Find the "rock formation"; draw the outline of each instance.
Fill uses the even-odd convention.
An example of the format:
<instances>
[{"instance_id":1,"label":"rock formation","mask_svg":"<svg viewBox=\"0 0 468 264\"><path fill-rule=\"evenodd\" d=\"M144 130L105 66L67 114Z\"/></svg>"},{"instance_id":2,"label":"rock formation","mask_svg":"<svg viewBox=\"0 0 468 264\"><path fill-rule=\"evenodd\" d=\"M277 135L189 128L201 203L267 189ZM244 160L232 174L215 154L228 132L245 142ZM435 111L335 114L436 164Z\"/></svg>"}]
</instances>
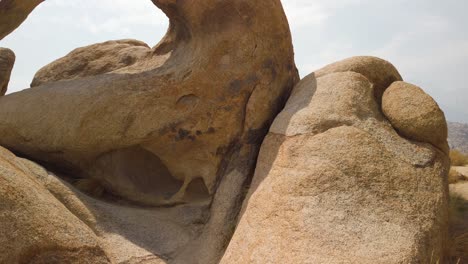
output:
<instances>
[{"instance_id":1,"label":"rock formation","mask_svg":"<svg viewBox=\"0 0 468 264\"><path fill-rule=\"evenodd\" d=\"M152 49L138 41L126 40L102 43L79 49L42 69L32 83L44 85L2 98L0 102L0 144L10 149L49 164L76 171L79 177L96 179L109 191L126 199L151 205L165 205L183 202L186 190L194 190L195 195L213 194L227 167L242 148L242 156L255 151L273 118L282 106L292 87L298 78L293 59L293 52L288 25L279 1L263 4L242 0L223 2L208 0L194 6L184 2L154 1L170 18L170 29L161 42ZM191 186L198 179L203 183Z\"/></svg>"},{"instance_id":2,"label":"rock formation","mask_svg":"<svg viewBox=\"0 0 468 264\"><path fill-rule=\"evenodd\" d=\"M436 102L419 88L404 82L396 69L389 62L373 57L356 57L332 64L306 77L299 83L288 24L279 0L263 1L235 0L228 1L208 0L192 1L152 0L170 18L170 27L165 37L153 49L136 39L111 41L80 48L41 69L35 76L30 89L0 97L0 144L15 153L0 148L0 263L192 263L196 264L233 263L443 263L447 232L448 200L447 174L449 167L446 120ZM0 38L11 32L41 1L0 0ZM10 51L0 48L0 89L6 88L15 56Z\"/></svg>"},{"instance_id":3,"label":"rock formation","mask_svg":"<svg viewBox=\"0 0 468 264\"><path fill-rule=\"evenodd\" d=\"M17 27L21 25L28 16L38 5L45 0L0 0L0 40L14 31Z\"/></svg>"},{"instance_id":4,"label":"rock formation","mask_svg":"<svg viewBox=\"0 0 468 264\"><path fill-rule=\"evenodd\" d=\"M90 228L74 215L47 190L36 177L34 172L28 166L28 162L17 157L7 150L0 148L0 241L0 263L78 263L110 263L105 253L99 245L97 237Z\"/></svg>"},{"instance_id":5,"label":"rock formation","mask_svg":"<svg viewBox=\"0 0 468 264\"><path fill-rule=\"evenodd\" d=\"M6 229L0 229L0 241L7 245L0 250L0 263L29 263L27 259L39 259L38 263L89 263L112 263L185 263L173 260L181 250L197 238L202 231L208 216L207 211L208 207L205 203L185 205L169 208L154 208L131 206L106 199L95 199L77 189L74 184L81 189L87 186L82 182L72 184L62 179L67 175L59 177L31 161L19 158L6 151L1 151L1 159L9 163L2 162L0 196L5 205L0 213L0 225ZM195 254L191 258L196 261L200 257ZM216 263L218 259L211 259L208 263ZM33 241L33 234L38 234ZM223 253L219 250L218 255Z\"/></svg>"},{"instance_id":6,"label":"rock formation","mask_svg":"<svg viewBox=\"0 0 468 264\"><path fill-rule=\"evenodd\" d=\"M148 258L153 262L188 263L215 263L219 261L233 231L246 186L251 179L260 145L273 119L283 106L298 78L288 24L279 0L265 2L241 0L226 1L204 0L194 4L189 1L153 0L168 16L171 24L167 34L157 46L150 48L138 41L128 40L108 42L82 48L42 69L35 77L32 88L0 98L0 145L40 163L57 172L75 186L58 183L50 184L57 179L42 169L46 187L75 215L95 231L111 261L118 263L137 263ZM82 194L77 188L94 194L95 199Z\"/></svg>"},{"instance_id":7,"label":"rock formation","mask_svg":"<svg viewBox=\"0 0 468 264\"><path fill-rule=\"evenodd\" d=\"M98 75L118 70L132 65L146 58L152 57L152 51L145 42L129 39L125 40L110 41L76 49L66 56L44 67L37 72L32 82L31 87L35 87L47 83L63 80L68 80Z\"/></svg>"},{"instance_id":8,"label":"rock formation","mask_svg":"<svg viewBox=\"0 0 468 264\"><path fill-rule=\"evenodd\" d=\"M382 107L383 112L392 124L395 129L404 136L417 141L430 143L441 150L448 155L449 153L449 147L447 141L448 132L447 125L444 114L435 101L420 88L416 86L402 82L394 82L385 92L383 96Z\"/></svg>"},{"instance_id":9,"label":"rock formation","mask_svg":"<svg viewBox=\"0 0 468 264\"><path fill-rule=\"evenodd\" d=\"M11 73L14 65L15 59L15 54L9 49L4 48L0 48L0 96L4 96L7 91L8 85L10 78Z\"/></svg>"},{"instance_id":10,"label":"rock formation","mask_svg":"<svg viewBox=\"0 0 468 264\"><path fill-rule=\"evenodd\" d=\"M386 61L372 57L360 56L362 57L352 57L329 65L315 72L315 77L319 78L330 73L345 72L354 72L362 74L368 78L373 85L375 99L380 103L383 93L388 86L394 82L402 79L400 74L393 65Z\"/></svg>"},{"instance_id":11,"label":"rock formation","mask_svg":"<svg viewBox=\"0 0 468 264\"><path fill-rule=\"evenodd\" d=\"M371 57L358 57L336 63L306 77L296 86L285 108L275 120L262 146L254 178L243 207L240 221L221 263L432 263L443 262L447 230L447 210L448 196L447 177L449 162L445 147L446 124L443 114L430 97L414 86L401 82L396 82L384 93L392 81L401 81L395 68L387 62ZM383 115L378 103L383 93ZM422 118L414 121L416 115ZM414 103L420 107L415 110ZM432 134L426 133L431 128Z\"/></svg>"}]
</instances>

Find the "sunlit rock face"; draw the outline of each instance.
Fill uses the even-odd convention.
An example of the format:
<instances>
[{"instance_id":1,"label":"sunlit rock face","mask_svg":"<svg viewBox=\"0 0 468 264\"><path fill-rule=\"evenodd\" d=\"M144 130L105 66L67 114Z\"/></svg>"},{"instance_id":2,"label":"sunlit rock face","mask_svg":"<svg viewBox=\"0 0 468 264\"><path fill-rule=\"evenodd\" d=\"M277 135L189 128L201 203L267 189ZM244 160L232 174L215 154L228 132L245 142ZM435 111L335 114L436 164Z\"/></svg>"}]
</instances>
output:
<instances>
[{"instance_id":1,"label":"sunlit rock face","mask_svg":"<svg viewBox=\"0 0 468 264\"><path fill-rule=\"evenodd\" d=\"M71 212L67 210L66 206L58 201L39 180L30 162L17 157L6 149L0 147L0 227L0 244L0 263L75 263L79 264L92 263L100 264L111 263L99 243L96 235L90 227L86 225Z\"/></svg>"},{"instance_id":2,"label":"sunlit rock face","mask_svg":"<svg viewBox=\"0 0 468 264\"><path fill-rule=\"evenodd\" d=\"M39 86L45 83L49 83L64 80L69 80L98 75L110 72L130 66L143 59L151 56L150 47L145 43L137 40L127 39L121 40L113 40L84 47L78 48L73 51L66 56L55 61L45 66L37 72L31 84L31 87Z\"/></svg>"},{"instance_id":3,"label":"sunlit rock face","mask_svg":"<svg viewBox=\"0 0 468 264\"><path fill-rule=\"evenodd\" d=\"M275 120L262 146L252 184L244 204L240 222L221 263L419 263L444 262L444 250L447 245L448 199L447 175L450 164L445 147L447 143L446 123L443 113L433 100L419 88L401 81L400 75L390 63L374 57L356 57L335 63L305 77L295 88L285 108Z\"/></svg>"},{"instance_id":4,"label":"sunlit rock face","mask_svg":"<svg viewBox=\"0 0 468 264\"><path fill-rule=\"evenodd\" d=\"M0 0L0 40L7 36L23 23L28 16L40 3L44 2L44 0Z\"/></svg>"},{"instance_id":5,"label":"sunlit rock face","mask_svg":"<svg viewBox=\"0 0 468 264\"><path fill-rule=\"evenodd\" d=\"M153 0L154 4L168 15L170 26L166 36L153 48L137 40L115 40L80 48L39 70L32 82L32 88L0 98L0 144L16 154L0 147L0 243L0 263L192 263L197 264L234 263L443 263L447 232L448 166L445 117L435 102L419 88L404 82L393 65L375 57L356 57L332 64L298 81L289 29L280 1L221 0ZM0 19L25 13L13 7L22 1L0 1ZM0 70L0 82L9 83Z\"/></svg>"},{"instance_id":6,"label":"sunlit rock face","mask_svg":"<svg viewBox=\"0 0 468 264\"><path fill-rule=\"evenodd\" d=\"M151 205L167 205L186 202L185 194L195 180L201 180L204 186L197 195L208 197L215 193L219 181L226 173L225 169L240 150L247 146L253 149L260 143L272 120L281 108L298 77L293 58L293 52L287 20L278 0L267 4L248 1L207 1L198 3L187 1L152 1L170 17L170 27L167 34L157 46L150 48L143 43L133 40L112 41L80 48L40 70L33 80L34 88L3 98L0 104L0 130L2 134L0 144L37 160L77 172L78 177L95 179L113 194L140 203ZM21 111L15 109L22 104Z\"/></svg>"},{"instance_id":7,"label":"sunlit rock face","mask_svg":"<svg viewBox=\"0 0 468 264\"><path fill-rule=\"evenodd\" d=\"M48 189L68 210L94 231L100 245L111 263L218 263L235 227L242 200L253 173L260 145L274 118L281 109L298 79L288 23L279 0L267 1L232 0L174 1L152 1L170 18L170 27L165 37L153 49L136 40L111 41L77 49L66 56L46 66L37 73L30 89L2 97L0 103L0 145L45 166L48 170L26 160L39 184ZM79 236L64 234L78 240ZM20 223L18 228L28 228Z\"/></svg>"},{"instance_id":8,"label":"sunlit rock face","mask_svg":"<svg viewBox=\"0 0 468 264\"><path fill-rule=\"evenodd\" d=\"M403 82L395 82L384 92L382 103L382 111L392 124L395 129L404 136L417 141L430 143L435 147L447 154L449 153L449 148L447 140L448 132L447 123L444 114L435 101L420 88L414 85Z\"/></svg>"}]
</instances>

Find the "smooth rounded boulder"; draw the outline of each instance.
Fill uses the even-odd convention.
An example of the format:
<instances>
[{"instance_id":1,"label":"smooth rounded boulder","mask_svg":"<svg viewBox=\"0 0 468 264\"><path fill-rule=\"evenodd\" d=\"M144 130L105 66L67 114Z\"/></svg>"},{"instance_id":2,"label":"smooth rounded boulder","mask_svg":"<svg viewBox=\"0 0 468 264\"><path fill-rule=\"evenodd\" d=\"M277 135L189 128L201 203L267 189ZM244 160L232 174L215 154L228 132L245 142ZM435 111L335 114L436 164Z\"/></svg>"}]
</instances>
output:
<instances>
[{"instance_id":1,"label":"smooth rounded boulder","mask_svg":"<svg viewBox=\"0 0 468 264\"><path fill-rule=\"evenodd\" d=\"M99 244L98 239L91 229L73 214L48 191L24 162L6 149L0 147L0 244L0 263L75 263L80 264L91 263L102 264L110 262L104 251Z\"/></svg>"},{"instance_id":2,"label":"smooth rounded boulder","mask_svg":"<svg viewBox=\"0 0 468 264\"><path fill-rule=\"evenodd\" d=\"M315 72L316 78L332 73L341 72L346 72L350 71L362 74L367 77L374 86L374 94L377 102L380 102L385 89L391 84L396 81L402 81L402 77L396 68L389 62L379 58L370 56L356 56L329 65Z\"/></svg>"},{"instance_id":3,"label":"smooth rounded boulder","mask_svg":"<svg viewBox=\"0 0 468 264\"><path fill-rule=\"evenodd\" d=\"M35 87L47 83L63 80L69 80L102 74L114 71L118 69L128 67L142 59L151 56L151 50L146 43L140 41L129 39L124 39L95 44L76 49L64 57L42 68L36 73L30 87Z\"/></svg>"},{"instance_id":4,"label":"smooth rounded boulder","mask_svg":"<svg viewBox=\"0 0 468 264\"><path fill-rule=\"evenodd\" d=\"M5 48L0 48L0 96L2 96L6 94L11 74L14 64L15 60L15 56L14 52L9 49Z\"/></svg>"},{"instance_id":5,"label":"smooth rounded boulder","mask_svg":"<svg viewBox=\"0 0 468 264\"><path fill-rule=\"evenodd\" d=\"M384 92L382 103L382 108L383 112L397 131L405 136L418 141L431 143L436 147L448 154L450 149L447 142L448 132L447 123L443 112L435 101L420 88L414 85L403 82L395 82Z\"/></svg>"},{"instance_id":6,"label":"smooth rounded boulder","mask_svg":"<svg viewBox=\"0 0 468 264\"><path fill-rule=\"evenodd\" d=\"M371 80L389 79L399 76L393 69L381 71L390 63L380 60L374 60L381 65L361 64L370 71L331 71L318 77L313 73L302 80L295 88L285 108L276 119L262 145L253 181L243 207L239 223L221 263L424 263L443 262L447 244L448 224L448 196L447 175L450 165L447 154L430 144L400 135L382 113L374 89L378 85ZM335 69L346 68L349 60L332 64ZM429 117L420 121L432 122Z\"/></svg>"}]
</instances>

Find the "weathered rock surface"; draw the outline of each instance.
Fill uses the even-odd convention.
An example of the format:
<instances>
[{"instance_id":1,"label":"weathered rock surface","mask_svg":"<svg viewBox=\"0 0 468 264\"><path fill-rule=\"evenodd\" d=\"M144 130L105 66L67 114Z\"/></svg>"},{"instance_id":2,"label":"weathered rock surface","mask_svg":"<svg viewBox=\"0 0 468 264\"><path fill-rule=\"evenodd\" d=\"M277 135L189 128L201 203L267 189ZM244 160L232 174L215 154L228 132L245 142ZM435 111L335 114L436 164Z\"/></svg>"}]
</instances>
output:
<instances>
[{"instance_id":1,"label":"weathered rock surface","mask_svg":"<svg viewBox=\"0 0 468 264\"><path fill-rule=\"evenodd\" d=\"M28 16L38 5L45 0L2 0L0 3L0 40L15 30Z\"/></svg>"},{"instance_id":2,"label":"weathered rock surface","mask_svg":"<svg viewBox=\"0 0 468 264\"><path fill-rule=\"evenodd\" d=\"M355 56L357 57L352 57L339 62L333 63L315 72L315 77L319 78L330 73L339 72L347 72L349 71L359 73L367 77L373 85L374 93L376 99L379 103L383 94L383 93L389 85L396 81L401 81L402 77L394 66L390 63L377 57L367 56Z\"/></svg>"},{"instance_id":3,"label":"weathered rock surface","mask_svg":"<svg viewBox=\"0 0 468 264\"><path fill-rule=\"evenodd\" d=\"M197 2L153 0L170 17L170 27L167 34L155 48L148 48L138 42L128 40L103 43L77 50L46 67L38 73L33 84L41 84L37 87L0 98L0 144L14 151L79 179L79 187L99 194L103 186L105 198L116 204L98 202L104 198L96 194L97 201L88 202L89 197L62 188L49 176L45 184L54 195L98 234L111 261L134 263L141 261L179 263L218 263L232 234L246 186L251 179L260 145L273 119L283 106L298 78L288 24L279 0L265 2L241 0L226 1L206 0ZM159 207L152 212L146 207L132 210L142 204ZM121 206L124 201L132 206Z\"/></svg>"},{"instance_id":4,"label":"weathered rock surface","mask_svg":"<svg viewBox=\"0 0 468 264\"><path fill-rule=\"evenodd\" d=\"M68 80L80 78L88 76L93 76L110 72L130 66L144 58L151 57L151 50L146 43L135 40L128 39L122 40L110 41L76 49L66 56L44 67L37 72L32 82L31 87L38 86L47 83L63 80Z\"/></svg>"},{"instance_id":5,"label":"weathered rock surface","mask_svg":"<svg viewBox=\"0 0 468 264\"><path fill-rule=\"evenodd\" d=\"M91 229L73 214L50 193L36 177L22 159L18 158L6 149L0 148L0 246L0 263L106 263L110 263L105 253L98 243L98 239Z\"/></svg>"},{"instance_id":6,"label":"weathered rock surface","mask_svg":"<svg viewBox=\"0 0 468 264\"><path fill-rule=\"evenodd\" d=\"M448 197L447 175L450 163L447 155L427 142L417 142L401 137L382 114L374 94L377 84L372 82L378 74L378 80L389 80L399 75L390 64L381 60L357 57L352 59L368 71L347 71L319 70L320 79L313 73L302 80L295 88L285 108L274 122L262 146L254 178L243 208L243 212L238 226L221 263L429 263L443 259L447 233ZM324 68L344 69L348 67L349 59Z\"/></svg>"},{"instance_id":7,"label":"weathered rock surface","mask_svg":"<svg viewBox=\"0 0 468 264\"><path fill-rule=\"evenodd\" d=\"M162 208L139 207L110 200L102 196L98 199L93 198L77 189L74 185L82 189L84 184L81 182L73 185L65 181L31 161L21 159L21 161L50 192L71 212L96 233L99 239L100 245L105 251L111 263L174 263L174 258L180 251L201 234L208 217L208 203L197 203L189 205L183 205L171 208ZM193 255L192 259L197 259L197 255ZM207 263L216 263L215 259Z\"/></svg>"},{"instance_id":8,"label":"weathered rock surface","mask_svg":"<svg viewBox=\"0 0 468 264\"><path fill-rule=\"evenodd\" d=\"M33 84L44 85L5 97L0 102L0 143L9 148L48 163L63 165L78 171L81 176L97 179L109 190L118 195L137 202L156 205L183 202L186 189L193 190L200 195L213 194L225 166L235 151L244 144L256 147L298 78L293 59L293 53L288 25L279 1L263 4L243 0L231 1L227 3L207 0L202 4L194 6L172 1L154 1L170 18L171 25L167 34L155 48L151 49L140 42L129 40L102 43L79 49L46 67L38 73ZM196 179L201 179L204 186L190 186ZM231 10L240 10L241 15ZM24 106L18 111L17 105Z\"/></svg>"},{"instance_id":9,"label":"weathered rock surface","mask_svg":"<svg viewBox=\"0 0 468 264\"><path fill-rule=\"evenodd\" d=\"M448 154L449 148L447 141L448 132L447 125L444 114L436 102L419 87L403 82L394 82L384 93L382 101L382 108L383 112L397 131L406 137L422 142L427 142L432 144L436 147Z\"/></svg>"},{"instance_id":10,"label":"weathered rock surface","mask_svg":"<svg viewBox=\"0 0 468 264\"><path fill-rule=\"evenodd\" d=\"M0 241L7 245L0 249L0 263L156 263L174 263L173 259L180 250L200 235L207 220L208 204L202 203L183 205L172 208L148 208L131 206L93 198L81 192L77 188L31 161L16 157L8 151L1 149L0 162L0 202L0 223L6 229L0 229ZM210 263L217 263L213 258ZM192 259L198 259L193 254Z\"/></svg>"},{"instance_id":11,"label":"weathered rock surface","mask_svg":"<svg viewBox=\"0 0 468 264\"><path fill-rule=\"evenodd\" d=\"M0 48L0 96L4 96L7 91L8 85L15 60L15 54L10 49L4 48Z\"/></svg>"}]
</instances>

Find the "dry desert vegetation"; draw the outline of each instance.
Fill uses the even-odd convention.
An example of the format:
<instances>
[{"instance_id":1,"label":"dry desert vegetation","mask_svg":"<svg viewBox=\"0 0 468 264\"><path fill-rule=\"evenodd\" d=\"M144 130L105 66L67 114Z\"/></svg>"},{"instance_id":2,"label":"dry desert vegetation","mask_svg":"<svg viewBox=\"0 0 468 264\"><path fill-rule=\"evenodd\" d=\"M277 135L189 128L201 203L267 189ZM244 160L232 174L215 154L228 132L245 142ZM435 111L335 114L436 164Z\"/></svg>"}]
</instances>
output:
<instances>
[{"instance_id":1,"label":"dry desert vegetation","mask_svg":"<svg viewBox=\"0 0 468 264\"><path fill-rule=\"evenodd\" d=\"M451 242L450 249L451 261L454 263L468 263L468 165L468 156L457 150L451 150L450 155L452 166L449 173L450 193L450 228Z\"/></svg>"},{"instance_id":2,"label":"dry desert vegetation","mask_svg":"<svg viewBox=\"0 0 468 264\"><path fill-rule=\"evenodd\" d=\"M451 258L451 263L466 263L468 260L468 190L468 182L460 183L456 185L450 186L451 193L451 197L450 208L451 242L449 250Z\"/></svg>"}]
</instances>

